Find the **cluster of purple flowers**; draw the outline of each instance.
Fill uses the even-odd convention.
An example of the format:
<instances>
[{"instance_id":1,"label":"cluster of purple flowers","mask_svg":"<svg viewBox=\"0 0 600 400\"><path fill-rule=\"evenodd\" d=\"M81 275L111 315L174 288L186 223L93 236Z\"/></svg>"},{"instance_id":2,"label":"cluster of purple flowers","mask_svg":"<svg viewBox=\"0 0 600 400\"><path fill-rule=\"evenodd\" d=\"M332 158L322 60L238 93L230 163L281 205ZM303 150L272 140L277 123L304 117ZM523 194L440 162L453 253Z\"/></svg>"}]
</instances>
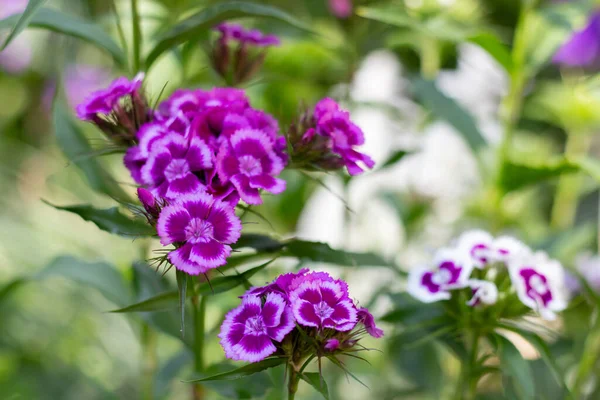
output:
<instances>
[{"instance_id":1,"label":"cluster of purple flowers","mask_svg":"<svg viewBox=\"0 0 600 400\"><path fill-rule=\"evenodd\" d=\"M565 283L565 274L562 266L558 261L550 259L544 252L534 252L523 243L509 236L494 238L487 232L477 230L463 233L458 240L456 247L440 249L435 255L433 265L414 269L409 273L408 292L414 297L424 302L432 302L451 299L454 292L466 288L470 290L471 298L466 304L475 307L490 306L516 295L525 306L538 312L542 318L550 320L555 318L555 312L566 309L568 293Z\"/></svg>"},{"instance_id":2,"label":"cluster of purple flowers","mask_svg":"<svg viewBox=\"0 0 600 400\"><path fill-rule=\"evenodd\" d=\"M277 352L287 356L302 359L310 355L334 354L352 348L365 332L376 338L383 337L383 331L376 326L372 314L365 308L358 308L349 296L347 283L342 280L335 279L325 272L312 272L305 268L296 273L283 274L266 286L250 288L242 297L242 304L228 313L221 327L220 342L228 358L242 361L257 362ZM312 337L310 344L301 338Z\"/></svg>"},{"instance_id":3,"label":"cluster of purple flowers","mask_svg":"<svg viewBox=\"0 0 600 400\"><path fill-rule=\"evenodd\" d=\"M286 182L277 176L287 167L289 158L302 159L302 154L289 154L286 138L279 134L278 122L266 112L253 108L243 90L233 88L193 89L178 89L154 110L149 107L142 87L144 75L139 73L133 80L118 78L107 88L93 92L76 108L79 119L95 123L114 143L127 148L123 161L136 183L141 186L138 195L145 209L149 223L155 226L162 245L174 245L167 258L176 268L192 275L204 274L210 269L224 265L231 251L231 245L240 238L241 224L234 211L240 200L250 205L262 204L261 190L278 195L286 189ZM330 99L324 99L315 107L313 127L302 133L303 141L319 158L335 157L337 168L346 165L351 174L362 172L357 162L373 167L371 158L357 152L354 147L364 143L364 137L360 129L350 121L349 114ZM276 37L230 24L221 24L216 28L221 34L219 41L229 49L231 42L238 42L240 52L250 46L262 48L280 43Z\"/></svg>"}]
</instances>

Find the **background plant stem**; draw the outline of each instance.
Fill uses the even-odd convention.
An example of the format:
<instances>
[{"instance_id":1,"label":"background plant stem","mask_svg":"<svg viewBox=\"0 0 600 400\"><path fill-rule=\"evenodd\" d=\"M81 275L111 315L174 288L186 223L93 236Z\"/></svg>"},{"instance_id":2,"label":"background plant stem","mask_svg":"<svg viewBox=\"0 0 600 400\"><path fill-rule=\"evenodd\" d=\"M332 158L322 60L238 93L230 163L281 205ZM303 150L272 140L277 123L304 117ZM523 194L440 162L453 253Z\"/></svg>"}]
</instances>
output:
<instances>
[{"instance_id":1,"label":"background plant stem","mask_svg":"<svg viewBox=\"0 0 600 400\"><path fill-rule=\"evenodd\" d=\"M141 341L143 356L141 383L141 398L147 400L152 400L154 397L154 389L155 371L157 366L156 345L156 335L149 326L148 324L142 322Z\"/></svg>"},{"instance_id":2,"label":"background plant stem","mask_svg":"<svg viewBox=\"0 0 600 400\"><path fill-rule=\"evenodd\" d=\"M573 173L575 174L564 175L560 177L552 210L551 225L555 230L563 230L569 228L573 225L576 213L583 177L582 173ZM577 132L570 132L567 137L567 141L565 149L565 157L569 159L585 155L588 151L591 141L590 135Z\"/></svg>"},{"instance_id":3,"label":"background plant stem","mask_svg":"<svg viewBox=\"0 0 600 400\"><path fill-rule=\"evenodd\" d=\"M141 58L142 36L140 18L138 8L138 0L131 0L132 23L133 31L133 62L134 74L135 74L141 71Z\"/></svg>"},{"instance_id":4,"label":"background plant stem","mask_svg":"<svg viewBox=\"0 0 600 400\"><path fill-rule=\"evenodd\" d=\"M440 69L441 63L440 47L436 38L424 35L421 46L421 74L424 78L432 80L436 78Z\"/></svg>"},{"instance_id":5,"label":"background plant stem","mask_svg":"<svg viewBox=\"0 0 600 400\"><path fill-rule=\"evenodd\" d=\"M204 368L204 347L205 325L206 303L206 296L193 295L192 301L194 316L194 371L199 374L203 372ZM199 400L204 398L204 389L201 384L197 383L193 385L193 400Z\"/></svg>"}]
</instances>

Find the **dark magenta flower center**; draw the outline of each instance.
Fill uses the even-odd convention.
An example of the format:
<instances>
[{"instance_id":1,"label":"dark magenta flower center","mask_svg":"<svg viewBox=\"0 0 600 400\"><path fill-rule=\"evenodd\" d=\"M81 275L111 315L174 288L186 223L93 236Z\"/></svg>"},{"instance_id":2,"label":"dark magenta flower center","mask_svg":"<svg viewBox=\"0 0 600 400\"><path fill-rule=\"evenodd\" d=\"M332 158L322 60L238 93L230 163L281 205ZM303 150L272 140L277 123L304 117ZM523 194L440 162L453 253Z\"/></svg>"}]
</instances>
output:
<instances>
[{"instance_id":1,"label":"dark magenta flower center","mask_svg":"<svg viewBox=\"0 0 600 400\"><path fill-rule=\"evenodd\" d=\"M322 320L324 320L330 317L334 311L333 308L328 305L325 301L321 301L314 306L314 309L317 316Z\"/></svg>"},{"instance_id":2,"label":"dark magenta flower center","mask_svg":"<svg viewBox=\"0 0 600 400\"><path fill-rule=\"evenodd\" d=\"M213 237L214 229L212 224L206 220L198 218L192 218L185 229L186 237L187 241L194 243L205 243Z\"/></svg>"},{"instance_id":3,"label":"dark magenta flower center","mask_svg":"<svg viewBox=\"0 0 600 400\"><path fill-rule=\"evenodd\" d=\"M244 155L239 158L239 165L240 171L244 174L248 176L254 176L258 175L262 173L262 167L260 161L254 157L249 155Z\"/></svg>"},{"instance_id":4,"label":"dark magenta flower center","mask_svg":"<svg viewBox=\"0 0 600 400\"><path fill-rule=\"evenodd\" d=\"M168 181L172 181L184 177L190 172L190 168L188 162L184 159L173 159L170 163L165 169L164 174Z\"/></svg>"},{"instance_id":5,"label":"dark magenta flower center","mask_svg":"<svg viewBox=\"0 0 600 400\"><path fill-rule=\"evenodd\" d=\"M266 334L266 329L263 322L262 317L256 316L248 319L245 324L245 334L252 335L261 335Z\"/></svg>"}]
</instances>

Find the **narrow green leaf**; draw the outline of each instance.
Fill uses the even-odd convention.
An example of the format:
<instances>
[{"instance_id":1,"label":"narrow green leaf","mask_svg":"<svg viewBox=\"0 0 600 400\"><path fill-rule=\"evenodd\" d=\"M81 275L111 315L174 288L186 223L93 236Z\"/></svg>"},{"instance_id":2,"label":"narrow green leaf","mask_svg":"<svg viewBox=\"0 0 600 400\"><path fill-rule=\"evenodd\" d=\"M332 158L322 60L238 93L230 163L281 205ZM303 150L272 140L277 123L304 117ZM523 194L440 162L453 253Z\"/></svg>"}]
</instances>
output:
<instances>
[{"instance_id":1,"label":"narrow green leaf","mask_svg":"<svg viewBox=\"0 0 600 400\"><path fill-rule=\"evenodd\" d=\"M286 243L285 248L281 255L295 257L301 260L305 260L315 262L322 262L351 267L358 266L382 266L393 267L392 263L388 262L376 254L370 253L358 253L332 249L327 243L315 242L294 239Z\"/></svg>"},{"instance_id":2,"label":"narrow green leaf","mask_svg":"<svg viewBox=\"0 0 600 400\"><path fill-rule=\"evenodd\" d=\"M512 56L508 48L500 41L496 35L488 32L481 32L468 38L468 41L477 45L487 52L491 56L510 74L513 68Z\"/></svg>"},{"instance_id":3,"label":"narrow green leaf","mask_svg":"<svg viewBox=\"0 0 600 400\"><path fill-rule=\"evenodd\" d=\"M395 152L382 164L378 170L382 170L387 168L393 166L401 160L408 154L411 154L407 151L403 150L400 150Z\"/></svg>"},{"instance_id":4,"label":"narrow green leaf","mask_svg":"<svg viewBox=\"0 0 600 400\"><path fill-rule=\"evenodd\" d=\"M257 251L262 252L274 252L280 250L285 245L280 242L276 240L269 236L258 234L242 234L240 239L231 247L235 249L246 248L251 248Z\"/></svg>"},{"instance_id":5,"label":"narrow green leaf","mask_svg":"<svg viewBox=\"0 0 600 400\"><path fill-rule=\"evenodd\" d=\"M179 293L178 289L173 291L165 292L150 298L122 308L110 311L110 312L115 313L144 312L162 311L175 308L179 305Z\"/></svg>"},{"instance_id":6,"label":"narrow green leaf","mask_svg":"<svg viewBox=\"0 0 600 400\"><path fill-rule=\"evenodd\" d=\"M131 299L131 293L118 270L109 264L102 262L86 262L70 256L63 256L57 258L36 274L35 279L45 279L57 276L63 277L96 289L107 299L118 305L127 304Z\"/></svg>"},{"instance_id":7,"label":"narrow green leaf","mask_svg":"<svg viewBox=\"0 0 600 400\"><path fill-rule=\"evenodd\" d=\"M408 15L403 7L397 6L391 7L359 7L356 11L357 15L363 18L385 23L391 25L402 28L409 28L418 29L418 22L415 18Z\"/></svg>"},{"instance_id":8,"label":"narrow green leaf","mask_svg":"<svg viewBox=\"0 0 600 400\"><path fill-rule=\"evenodd\" d=\"M116 182L100 165L96 159L81 159L82 155L89 153L91 149L84 135L73 122L69 114L62 104L56 102L54 106L53 116L54 128L58 143L63 152L69 160L80 167L86 177L89 184L94 190L107 195L113 198L127 202L129 198Z\"/></svg>"},{"instance_id":9,"label":"narrow green leaf","mask_svg":"<svg viewBox=\"0 0 600 400\"><path fill-rule=\"evenodd\" d=\"M328 388L327 384L321 375L322 374L316 373L306 372L302 374L301 373L300 378L309 384L322 395L324 399L329 400L329 395Z\"/></svg>"},{"instance_id":10,"label":"narrow green leaf","mask_svg":"<svg viewBox=\"0 0 600 400\"><path fill-rule=\"evenodd\" d=\"M283 357L279 358L268 358L259 362L246 365L242 367L226 372L194 380L186 381L187 382L196 382L220 380L234 380L260 372L286 363L287 359Z\"/></svg>"},{"instance_id":11,"label":"narrow green leaf","mask_svg":"<svg viewBox=\"0 0 600 400\"><path fill-rule=\"evenodd\" d=\"M55 32L78 38L98 47L110 53L116 62L121 66L127 65L127 56L115 41L100 27L92 22L86 21L75 16L64 13L54 9L42 8L29 17L28 26L38 28L46 29ZM22 15L14 15L0 21L0 30L14 25L14 23L22 19ZM27 14L27 9L23 15Z\"/></svg>"},{"instance_id":12,"label":"narrow green leaf","mask_svg":"<svg viewBox=\"0 0 600 400\"><path fill-rule=\"evenodd\" d=\"M29 0L26 8L22 14L14 16L17 21L12 30L4 42L0 51L5 49L16 36L31 23L31 21L39 7L41 7L46 0Z\"/></svg>"},{"instance_id":13,"label":"narrow green leaf","mask_svg":"<svg viewBox=\"0 0 600 400\"><path fill-rule=\"evenodd\" d=\"M493 337L502 369L504 373L510 377L512 383L520 398L525 399L531 399L535 398L535 386L530 366L522 356L517 348L507 338L494 333Z\"/></svg>"},{"instance_id":14,"label":"narrow green leaf","mask_svg":"<svg viewBox=\"0 0 600 400\"><path fill-rule=\"evenodd\" d=\"M67 211L78 215L85 220L93 223L100 229L110 233L122 236L129 237L152 236L156 236L156 230L146 222L140 219L132 219L121 213L117 207L106 209L97 209L91 206L87 205L59 206L54 205L44 200L41 200L46 204L59 210Z\"/></svg>"},{"instance_id":15,"label":"narrow green leaf","mask_svg":"<svg viewBox=\"0 0 600 400\"><path fill-rule=\"evenodd\" d=\"M549 179L556 178L563 174L582 172L587 174L600 183L600 162L591 158L581 157L582 158L570 159L560 158L536 164L522 164L508 160L503 164L500 185L507 192L523 188L530 185L537 184Z\"/></svg>"},{"instance_id":16,"label":"narrow green leaf","mask_svg":"<svg viewBox=\"0 0 600 400\"><path fill-rule=\"evenodd\" d=\"M306 31L312 31L312 29L304 23L293 16L275 7L254 3L238 1L230 1L228 2L221 2L205 8L197 13L178 23L165 33L158 37L157 43L146 59L146 70L150 67L162 53L173 48L178 45L189 40L197 38L219 22L234 18L247 17L267 17L279 20Z\"/></svg>"},{"instance_id":17,"label":"narrow green leaf","mask_svg":"<svg viewBox=\"0 0 600 400\"><path fill-rule=\"evenodd\" d=\"M187 281L188 275L184 272L176 269L176 277L178 286L179 304L180 312L181 328L181 332L182 338L185 337L185 304L187 296L187 285L188 285Z\"/></svg>"},{"instance_id":18,"label":"narrow green leaf","mask_svg":"<svg viewBox=\"0 0 600 400\"><path fill-rule=\"evenodd\" d=\"M503 328L511 330L517 333L525 339L532 345L535 347L540 354L542 359L550 371L555 380L561 388L566 389L567 386L563 378L564 374L557 365L555 357L551 353L550 349L547 343L539 336L537 334L518 327L502 325Z\"/></svg>"},{"instance_id":19,"label":"narrow green leaf","mask_svg":"<svg viewBox=\"0 0 600 400\"><path fill-rule=\"evenodd\" d=\"M270 261L248 270L241 274L216 278L211 280L210 285L207 281L203 283L197 288L196 293L200 295L209 295L222 293L233 289L247 282L253 275L267 267L273 260ZM180 306L180 294L178 290L165 292L153 297L131 305L110 312L115 313L140 312L157 311L161 311L174 308Z\"/></svg>"},{"instance_id":20,"label":"narrow green leaf","mask_svg":"<svg viewBox=\"0 0 600 400\"><path fill-rule=\"evenodd\" d=\"M413 89L415 94L420 100L426 108L430 110L434 116L449 123L460 133L474 152L478 151L481 147L485 146L486 142L483 136L480 132L472 116L461 106L455 101L444 94L436 87L435 82L418 78L413 79Z\"/></svg>"}]
</instances>

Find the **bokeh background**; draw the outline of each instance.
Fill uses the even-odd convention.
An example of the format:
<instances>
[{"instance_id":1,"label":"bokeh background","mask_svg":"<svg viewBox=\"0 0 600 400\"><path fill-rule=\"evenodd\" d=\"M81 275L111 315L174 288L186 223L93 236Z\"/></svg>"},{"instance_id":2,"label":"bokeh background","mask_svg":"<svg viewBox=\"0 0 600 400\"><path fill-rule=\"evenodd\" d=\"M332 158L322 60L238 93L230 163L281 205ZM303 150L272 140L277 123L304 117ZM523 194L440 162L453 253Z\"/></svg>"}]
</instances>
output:
<instances>
[{"instance_id":1,"label":"bokeh background","mask_svg":"<svg viewBox=\"0 0 600 400\"><path fill-rule=\"evenodd\" d=\"M285 171L288 190L255 210L265 217L247 214L245 229L326 242L336 248L379 253L405 270L427 261L436 248L448 243L462 230L474 227L515 234L536 248L545 249L574 271L585 267L593 282L600 273L600 263L585 256L598 253L598 181L582 176L575 217L565 225L552 216L558 180L540 176L539 183L501 194L499 203L492 183L495 155L505 131L504 105L513 79L502 64L471 39L470 32L492 32L510 51L522 4L519 0L413 0L397 1L275 0L256 2L280 8L311 26L311 34L276 19L244 18L241 23L281 36L282 46L270 49L261 73L244 86L254 105L277 116L283 130L303 108L328 95L340 100L366 135L364 151L382 165L400 150L408 153L399 161L347 181L343 176ZM58 87L72 108L90 92L127 73L114 64L110 56L81 40L35 28L25 30L0 56L0 399L182 399L190 396L191 352L179 338L177 309L149 315L107 313L128 301L175 286L173 273L162 277L142 262L157 243L114 237L74 215L54 209L43 202L111 207L115 202L90 190L77 166L63 155L52 129L51 106ZM568 134L584 135L589 142L588 156L600 155L600 83L594 69L565 69L549 61L557 47L585 23L595 3L582 1L539 1L540 21L527 25L524 35L532 74L519 96L521 103L510 155L529 162L543 162L563 152ZM327 365L323 369L334 399L421 399L448 396L457 373L457 361L435 345L418 348L402 346L401 328L381 322L387 334L383 340L368 340L368 347L380 349L366 355L371 364L349 361L348 366L369 388L364 387ZM151 100L158 101L180 87L211 87L223 84L210 66L206 51L214 37L208 32L160 58L147 74L146 89ZM402 291L405 283L387 268L354 269L312 265L348 279L353 297L370 306L378 318L394 308L394 294ZM115 15L120 19L126 41L131 45L131 9L126 0L48 0L44 6L93 22L118 41ZM154 38L181 19L218 2L195 0L139 0L145 51L150 49ZM567 311L565 321L550 326L553 351L565 374L571 373L593 310L582 300ZM280 398L283 372L275 369L232 384L210 384L207 398ZM227 369L215 334L225 312L237 303L236 292L213 297L208 306L208 364ZM118 154L106 154L107 142L92 125L81 124L93 151L80 157L96 157L131 194L134 189ZM539 354L521 343L520 350L530 361L544 399L558 398L544 369L537 369ZM359 7L385 7L402 26L367 19ZM283 259L252 280L259 285L298 265ZM22 11L28 0L0 0L0 20ZM485 139L486 145L475 155L463 135L472 125ZM489 378L482 383L482 398L502 398L499 379ZM424 77L433 79L441 108L430 104L431 94L418 84ZM298 398L320 398L311 387L301 387ZM88 278L85 268L104 271L101 278ZM10 29L0 23L0 38L5 38Z\"/></svg>"}]
</instances>

